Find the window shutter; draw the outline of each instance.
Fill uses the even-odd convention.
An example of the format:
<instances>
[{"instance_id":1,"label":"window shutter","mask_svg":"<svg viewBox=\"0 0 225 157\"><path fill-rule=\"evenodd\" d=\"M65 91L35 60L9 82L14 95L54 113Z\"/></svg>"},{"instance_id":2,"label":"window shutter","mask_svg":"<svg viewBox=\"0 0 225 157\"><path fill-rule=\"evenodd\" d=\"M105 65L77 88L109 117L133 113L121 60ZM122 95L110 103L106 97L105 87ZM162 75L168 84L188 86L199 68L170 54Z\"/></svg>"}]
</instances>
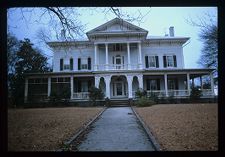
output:
<instances>
[{"instance_id":1,"label":"window shutter","mask_svg":"<svg viewBox=\"0 0 225 157\"><path fill-rule=\"evenodd\" d=\"M147 90L150 90L150 81L151 80L147 79Z\"/></svg>"},{"instance_id":2,"label":"window shutter","mask_svg":"<svg viewBox=\"0 0 225 157\"><path fill-rule=\"evenodd\" d=\"M74 78L74 93L77 92L78 92L78 82L76 78Z\"/></svg>"},{"instance_id":3,"label":"window shutter","mask_svg":"<svg viewBox=\"0 0 225 157\"><path fill-rule=\"evenodd\" d=\"M70 70L73 70L73 58L70 58Z\"/></svg>"},{"instance_id":4,"label":"window shutter","mask_svg":"<svg viewBox=\"0 0 225 157\"><path fill-rule=\"evenodd\" d=\"M175 78L175 89L178 90L178 80L179 79Z\"/></svg>"},{"instance_id":5,"label":"window shutter","mask_svg":"<svg viewBox=\"0 0 225 157\"><path fill-rule=\"evenodd\" d=\"M177 64L176 55L173 56L174 63L174 67L177 67Z\"/></svg>"},{"instance_id":6,"label":"window shutter","mask_svg":"<svg viewBox=\"0 0 225 157\"><path fill-rule=\"evenodd\" d=\"M164 68L168 66L167 65L166 56L163 56L163 58Z\"/></svg>"},{"instance_id":7,"label":"window shutter","mask_svg":"<svg viewBox=\"0 0 225 157\"><path fill-rule=\"evenodd\" d=\"M157 79L157 90L160 90L160 79Z\"/></svg>"},{"instance_id":8,"label":"window shutter","mask_svg":"<svg viewBox=\"0 0 225 157\"><path fill-rule=\"evenodd\" d=\"M112 62L114 65L114 55L112 58Z\"/></svg>"},{"instance_id":9,"label":"window shutter","mask_svg":"<svg viewBox=\"0 0 225 157\"><path fill-rule=\"evenodd\" d=\"M149 68L148 56L145 56L145 62L146 68Z\"/></svg>"},{"instance_id":10,"label":"window shutter","mask_svg":"<svg viewBox=\"0 0 225 157\"><path fill-rule=\"evenodd\" d=\"M78 70L82 69L81 68L81 58L78 58Z\"/></svg>"},{"instance_id":11,"label":"window shutter","mask_svg":"<svg viewBox=\"0 0 225 157\"><path fill-rule=\"evenodd\" d=\"M63 59L60 59L60 71L64 70L63 69Z\"/></svg>"},{"instance_id":12,"label":"window shutter","mask_svg":"<svg viewBox=\"0 0 225 157\"><path fill-rule=\"evenodd\" d=\"M124 64L124 56L122 56L122 64Z\"/></svg>"},{"instance_id":13,"label":"window shutter","mask_svg":"<svg viewBox=\"0 0 225 157\"><path fill-rule=\"evenodd\" d=\"M78 92L81 92L81 82L82 81L78 80Z\"/></svg>"},{"instance_id":14,"label":"window shutter","mask_svg":"<svg viewBox=\"0 0 225 157\"><path fill-rule=\"evenodd\" d=\"M158 56L155 56L156 63L156 67L159 68L159 63Z\"/></svg>"},{"instance_id":15,"label":"window shutter","mask_svg":"<svg viewBox=\"0 0 225 157\"><path fill-rule=\"evenodd\" d=\"M91 58L89 56L88 61L88 70L91 70Z\"/></svg>"}]
</instances>

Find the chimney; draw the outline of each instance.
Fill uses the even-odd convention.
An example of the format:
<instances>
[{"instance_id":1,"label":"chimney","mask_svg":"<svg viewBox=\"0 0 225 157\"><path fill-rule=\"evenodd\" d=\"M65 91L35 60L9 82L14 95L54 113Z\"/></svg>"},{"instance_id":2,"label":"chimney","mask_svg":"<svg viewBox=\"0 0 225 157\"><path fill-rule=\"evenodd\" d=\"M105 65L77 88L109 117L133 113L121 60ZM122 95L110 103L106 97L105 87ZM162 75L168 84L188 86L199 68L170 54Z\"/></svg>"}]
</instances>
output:
<instances>
[{"instance_id":1,"label":"chimney","mask_svg":"<svg viewBox=\"0 0 225 157\"><path fill-rule=\"evenodd\" d=\"M169 33L170 37L174 37L174 27L172 25L169 29Z\"/></svg>"},{"instance_id":2,"label":"chimney","mask_svg":"<svg viewBox=\"0 0 225 157\"><path fill-rule=\"evenodd\" d=\"M65 34L66 36L66 32L63 28L61 31L61 40L64 41L66 39Z\"/></svg>"}]
</instances>

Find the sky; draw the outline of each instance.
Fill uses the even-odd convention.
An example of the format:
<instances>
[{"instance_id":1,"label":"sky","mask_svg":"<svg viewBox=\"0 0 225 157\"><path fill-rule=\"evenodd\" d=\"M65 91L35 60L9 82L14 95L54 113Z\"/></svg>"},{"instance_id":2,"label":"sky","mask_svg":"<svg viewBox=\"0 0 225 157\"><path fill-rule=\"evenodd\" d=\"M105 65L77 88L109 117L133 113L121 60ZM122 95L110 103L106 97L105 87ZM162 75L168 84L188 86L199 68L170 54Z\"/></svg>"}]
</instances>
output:
<instances>
[{"instance_id":1,"label":"sky","mask_svg":"<svg viewBox=\"0 0 225 157\"><path fill-rule=\"evenodd\" d=\"M121 7L122 11L126 11L129 15L133 16L137 15L138 8L144 16L145 15L141 23L135 21L131 23L140 27L144 29L148 30L148 36L164 36L168 31L170 26L174 26L175 36L190 37L190 42L183 47L184 60L185 68L201 68L197 63L200 57L201 51L203 44L199 39L200 28L187 23L187 19L191 19L197 22L201 18L206 15L204 14L215 15L217 20L217 7L150 7ZM44 11L39 8L35 8L33 12L23 12L19 9L12 8L8 10L8 14L7 18L8 22L8 31L15 35L19 40L23 40L25 38L29 38L34 45L34 47L39 47L46 56L50 58L48 62L51 64L52 60L53 53L50 48L46 45L40 42L40 41L37 37L37 33L40 28L52 27L48 23L48 17L43 16L40 20L40 16ZM116 17L115 15L109 12L108 14L103 13L103 8L92 8L79 8L77 12L79 14L78 18L82 24L85 24L85 33L104 23ZM26 21L22 19L23 16L26 17Z\"/></svg>"}]
</instances>

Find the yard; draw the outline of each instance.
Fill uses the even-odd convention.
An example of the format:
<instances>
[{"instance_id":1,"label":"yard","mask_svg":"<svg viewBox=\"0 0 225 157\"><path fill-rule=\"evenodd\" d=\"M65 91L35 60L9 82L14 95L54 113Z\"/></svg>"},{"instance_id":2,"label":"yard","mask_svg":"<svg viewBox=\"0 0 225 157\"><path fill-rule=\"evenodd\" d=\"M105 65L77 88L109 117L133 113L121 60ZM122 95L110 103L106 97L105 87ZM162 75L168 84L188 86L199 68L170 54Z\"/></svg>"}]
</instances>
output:
<instances>
[{"instance_id":1,"label":"yard","mask_svg":"<svg viewBox=\"0 0 225 157\"><path fill-rule=\"evenodd\" d=\"M211 151L218 150L218 105L216 104L167 104L163 105L157 105L150 107L138 108L134 108L146 124L152 131L157 140L163 149L169 151L184 151L188 150L195 151L199 150L202 151L210 150Z\"/></svg>"},{"instance_id":2,"label":"yard","mask_svg":"<svg viewBox=\"0 0 225 157\"><path fill-rule=\"evenodd\" d=\"M53 151L57 149L61 146L62 142L74 135L74 133L104 108L97 107L89 108L73 107L66 108L55 108L33 109L8 109L8 150L11 151Z\"/></svg>"}]
</instances>

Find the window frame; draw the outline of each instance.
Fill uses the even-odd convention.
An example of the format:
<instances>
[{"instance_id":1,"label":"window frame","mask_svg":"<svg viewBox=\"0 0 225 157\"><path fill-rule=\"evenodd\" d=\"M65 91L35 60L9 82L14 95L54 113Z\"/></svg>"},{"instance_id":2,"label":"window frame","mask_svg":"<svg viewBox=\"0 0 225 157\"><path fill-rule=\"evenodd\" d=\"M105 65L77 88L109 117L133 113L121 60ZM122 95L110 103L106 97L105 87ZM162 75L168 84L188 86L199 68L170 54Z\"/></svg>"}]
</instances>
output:
<instances>
[{"instance_id":1,"label":"window frame","mask_svg":"<svg viewBox=\"0 0 225 157\"><path fill-rule=\"evenodd\" d=\"M166 64L167 68L174 68L175 67L174 62L174 60L173 55L166 55L166 62L167 66ZM169 60L169 58L172 58L172 60ZM169 61L170 61L170 62L169 63ZM171 63L173 64L170 64Z\"/></svg>"},{"instance_id":2,"label":"window frame","mask_svg":"<svg viewBox=\"0 0 225 157\"><path fill-rule=\"evenodd\" d=\"M156 68L156 55L148 55L148 68ZM153 62L152 63L150 58L153 58L154 61L154 66L151 66L151 62L152 64Z\"/></svg>"}]
</instances>

